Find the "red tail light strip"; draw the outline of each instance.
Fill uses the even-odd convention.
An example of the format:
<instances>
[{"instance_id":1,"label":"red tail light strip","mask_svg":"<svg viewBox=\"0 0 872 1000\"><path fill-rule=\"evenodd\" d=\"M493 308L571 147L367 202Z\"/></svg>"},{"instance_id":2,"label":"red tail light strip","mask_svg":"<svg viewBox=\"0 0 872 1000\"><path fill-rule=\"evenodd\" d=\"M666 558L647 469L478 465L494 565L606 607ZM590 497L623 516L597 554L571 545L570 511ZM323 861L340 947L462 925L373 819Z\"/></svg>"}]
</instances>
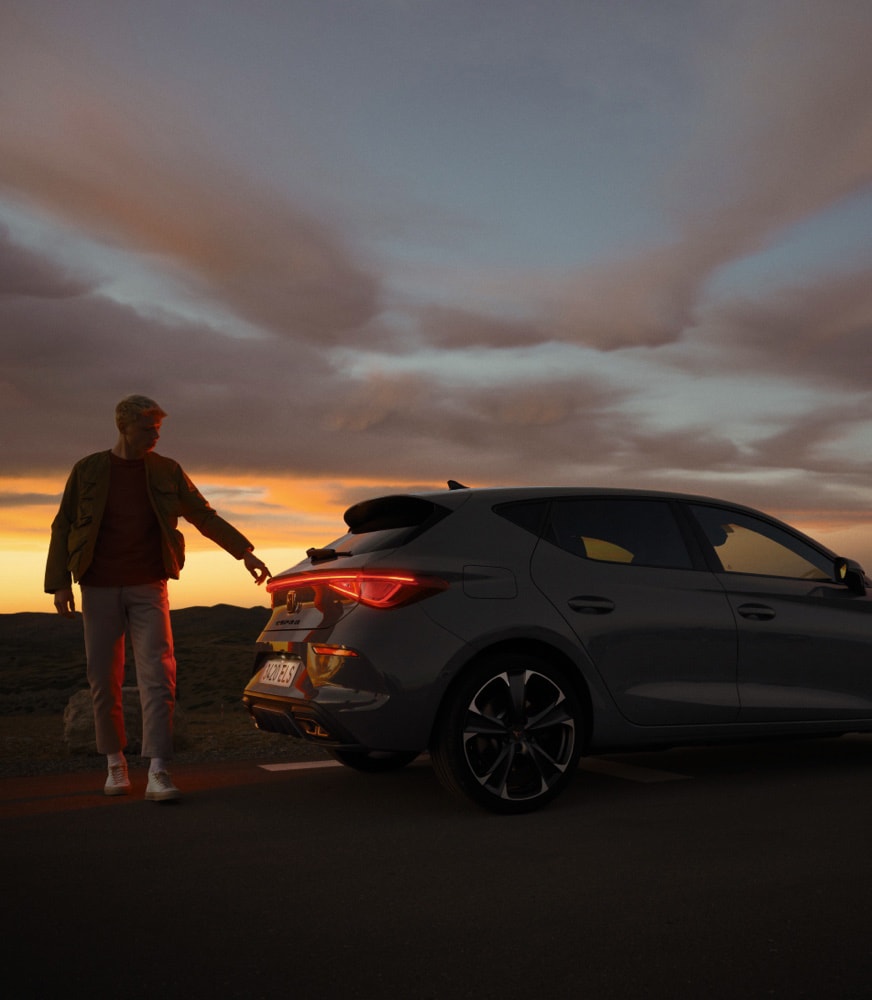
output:
<instances>
[{"instance_id":1,"label":"red tail light strip","mask_svg":"<svg viewBox=\"0 0 872 1000\"><path fill-rule=\"evenodd\" d=\"M267 583L267 589L270 593L305 588L328 588L343 597L374 608L391 608L403 605L446 589L449 583L439 578L391 571L352 571L341 572L324 571L274 578Z\"/></svg>"}]
</instances>

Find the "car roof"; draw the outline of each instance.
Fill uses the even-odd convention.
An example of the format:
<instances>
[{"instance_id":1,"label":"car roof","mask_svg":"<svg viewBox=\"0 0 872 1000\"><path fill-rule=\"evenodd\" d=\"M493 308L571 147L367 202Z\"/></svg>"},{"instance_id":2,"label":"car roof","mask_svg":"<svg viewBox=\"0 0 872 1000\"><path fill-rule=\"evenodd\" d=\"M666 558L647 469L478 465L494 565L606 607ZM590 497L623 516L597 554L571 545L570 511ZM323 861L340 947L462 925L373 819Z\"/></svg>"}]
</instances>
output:
<instances>
[{"instance_id":1,"label":"car roof","mask_svg":"<svg viewBox=\"0 0 872 1000\"><path fill-rule=\"evenodd\" d=\"M574 497L616 497L647 498L695 502L714 503L760 513L754 509L738 503L705 495L648 489L586 486L489 486L485 487L467 487L418 492L407 494L438 502L452 501L459 502L472 497L494 503L501 502Z\"/></svg>"},{"instance_id":2,"label":"car roof","mask_svg":"<svg viewBox=\"0 0 872 1000\"><path fill-rule=\"evenodd\" d=\"M774 515L740 503L706 495L634 488L579 486L506 486L466 487L459 485L453 488L392 495L396 497L413 497L427 500L455 511L468 502L495 506L504 503L554 499L581 498L610 498L653 499L715 505L767 520L829 555L835 555L824 544ZM388 499L384 496L375 499Z\"/></svg>"}]
</instances>

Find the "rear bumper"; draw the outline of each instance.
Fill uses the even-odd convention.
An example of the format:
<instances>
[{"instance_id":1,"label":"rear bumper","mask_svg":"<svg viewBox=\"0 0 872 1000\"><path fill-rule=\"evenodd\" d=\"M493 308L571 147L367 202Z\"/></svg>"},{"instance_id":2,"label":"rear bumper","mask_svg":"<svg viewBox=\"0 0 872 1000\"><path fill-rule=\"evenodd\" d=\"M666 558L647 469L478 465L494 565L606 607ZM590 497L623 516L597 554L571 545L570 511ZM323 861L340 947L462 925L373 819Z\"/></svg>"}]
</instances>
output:
<instances>
[{"instance_id":1,"label":"rear bumper","mask_svg":"<svg viewBox=\"0 0 872 1000\"><path fill-rule=\"evenodd\" d=\"M332 749L401 752L426 750L444 689L470 650L464 641L422 613L423 603L386 611L360 608L323 636L287 629L281 639L260 637L252 676L243 692L243 702L260 729L284 734ZM277 661L296 661L299 666L281 676L266 666Z\"/></svg>"},{"instance_id":2,"label":"rear bumper","mask_svg":"<svg viewBox=\"0 0 872 1000\"><path fill-rule=\"evenodd\" d=\"M283 734L331 749L397 751L423 751L427 747L434 709L426 688L412 691L378 677L379 683L371 683L368 689L333 683L322 686L312 685L306 669L298 675L292 688L283 690L260 680L260 670L251 678L243 694L242 701L258 728L267 732Z\"/></svg>"},{"instance_id":3,"label":"rear bumper","mask_svg":"<svg viewBox=\"0 0 872 1000\"><path fill-rule=\"evenodd\" d=\"M329 749L365 749L328 714L321 711L310 702L298 702L283 698L276 698L254 691L246 690L242 699L257 728L262 731L284 735L323 746Z\"/></svg>"}]
</instances>

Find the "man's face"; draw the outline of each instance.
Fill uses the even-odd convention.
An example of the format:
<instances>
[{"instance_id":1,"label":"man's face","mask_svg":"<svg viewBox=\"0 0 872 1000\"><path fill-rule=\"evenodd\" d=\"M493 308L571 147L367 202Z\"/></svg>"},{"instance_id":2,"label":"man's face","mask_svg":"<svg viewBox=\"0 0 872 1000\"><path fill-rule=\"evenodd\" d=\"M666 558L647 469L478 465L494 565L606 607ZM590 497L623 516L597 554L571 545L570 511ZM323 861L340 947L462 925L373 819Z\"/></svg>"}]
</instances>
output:
<instances>
[{"instance_id":1,"label":"man's face","mask_svg":"<svg viewBox=\"0 0 872 1000\"><path fill-rule=\"evenodd\" d=\"M154 448L160 436L161 418L154 415L141 414L135 421L127 425L122 432L129 452L136 457L142 457Z\"/></svg>"}]
</instances>

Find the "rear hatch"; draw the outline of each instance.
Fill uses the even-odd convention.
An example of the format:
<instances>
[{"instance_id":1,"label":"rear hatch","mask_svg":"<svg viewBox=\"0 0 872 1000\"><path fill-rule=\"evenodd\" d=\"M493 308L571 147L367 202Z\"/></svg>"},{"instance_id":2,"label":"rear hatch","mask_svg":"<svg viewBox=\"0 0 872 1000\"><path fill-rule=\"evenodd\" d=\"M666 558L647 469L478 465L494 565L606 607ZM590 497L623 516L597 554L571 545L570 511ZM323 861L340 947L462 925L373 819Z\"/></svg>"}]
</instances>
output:
<instances>
[{"instance_id":1,"label":"rear hatch","mask_svg":"<svg viewBox=\"0 0 872 1000\"><path fill-rule=\"evenodd\" d=\"M385 557L422 535L450 513L453 507L423 495L393 495L363 501L350 507L343 515L348 531L326 546L308 549L306 560L272 578L267 585L273 610L272 617L259 638L261 642L281 643L306 641L308 633L324 634L362 603L377 607L388 607L412 599L430 584L426 579L400 573L366 568L376 561L384 565Z\"/></svg>"}]
</instances>

